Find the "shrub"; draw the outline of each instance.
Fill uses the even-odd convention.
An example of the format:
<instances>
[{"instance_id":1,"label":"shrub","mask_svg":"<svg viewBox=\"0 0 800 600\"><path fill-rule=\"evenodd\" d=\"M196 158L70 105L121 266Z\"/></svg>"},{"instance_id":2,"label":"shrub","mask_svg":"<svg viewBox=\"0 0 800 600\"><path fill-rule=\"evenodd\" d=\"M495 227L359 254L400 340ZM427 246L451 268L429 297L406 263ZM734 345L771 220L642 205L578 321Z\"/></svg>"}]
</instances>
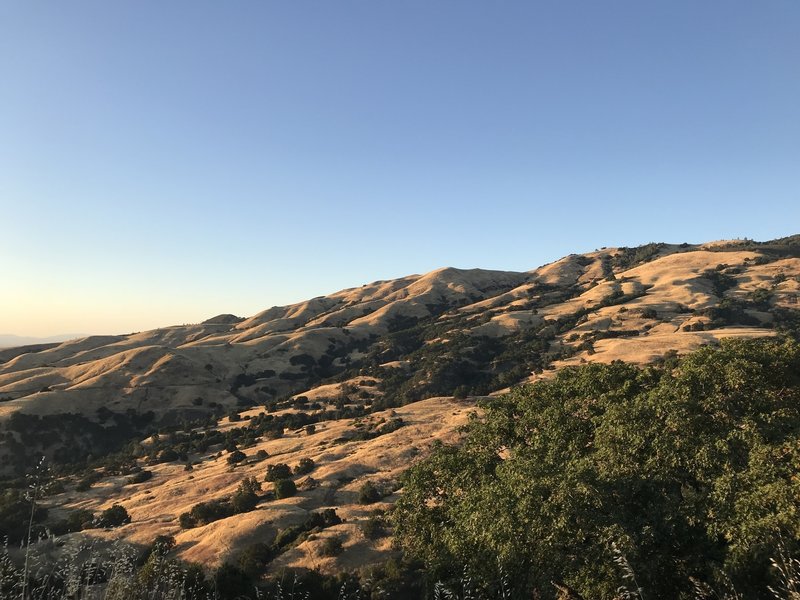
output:
<instances>
[{"instance_id":1,"label":"shrub","mask_svg":"<svg viewBox=\"0 0 800 600\"><path fill-rule=\"evenodd\" d=\"M343 553L343 546L341 538L337 536L333 536L325 538L318 548L319 555L323 557L333 557Z\"/></svg>"},{"instance_id":2,"label":"shrub","mask_svg":"<svg viewBox=\"0 0 800 600\"><path fill-rule=\"evenodd\" d=\"M239 598L249 598L253 588L253 582L249 576L238 567L225 562L215 571L213 576L214 588L217 594L226 600L233 600Z\"/></svg>"},{"instance_id":3,"label":"shrub","mask_svg":"<svg viewBox=\"0 0 800 600\"><path fill-rule=\"evenodd\" d=\"M291 497L297 494L297 489L295 483L289 479L279 479L274 482L274 491L276 499L281 499Z\"/></svg>"},{"instance_id":4,"label":"shrub","mask_svg":"<svg viewBox=\"0 0 800 600\"><path fill-rule=\"evenodd\" d=\"M657 319L658 315L656 310L652 308L646 308L641 310L641 314L642 318L649 319Z\"/></svg>"},{"instance_id":5,"label":"shrub","mask_svg":"<svg viewBox=\"0 0 800 600\"><path fill-rule=\"evenodd\" d=\"M255 508L259 500L258 496L252 492L236 492L231 498L231 505L234 513L237 514L251 511Z\"/></svg>"},{"instance_id":6,"label":"shrub","mask_svg":"<svg viewBox=\"0 0 800 600\"><path fill-rule=\"evenodd\" d=\"M102 512L97 522L98 527L105 528L110 528L119 526L130 523L131 519L126 509L122 506L118 504L115 504Z\"/></svg>"},{"instance_id":7,"label":"shrub","mask_svg":"<svg viewBox=\"0 0 800 600\"><path fill-rule=\"evenodd\" d=\"M186 529L194 528L199 524L194 516L189 512L184 512L179 515L179 523L181 528Z\"/></svg>"},{"instance_id":8,"label":"shrub","mask_svg":"<svg viewBox=\"0 0 800 600\"><path fill-rule=\"evenodd\" d=\"M342 523L341 519L336 513L335 509L324 509L323 511L311 513L304 523L288 527L279 531L273 543L273 547L278 551L293 543L303 534L316 530L321 530Z\"/></svg>"},{"instance_id":9,"label":"shrub","mask_svg":"<svg viewBox=\"0 0 800 600\"><path fill-rule=\"evenodd\" d=\"M305 527L308 529L320 528L321 529L342 523L342 519L337 514L335 509L329 508L321 511L312 513L305 522Z\"/></svg>"},{"instance_id":10,"label":"shrub","mask_svg":"<svg viewBox=\"0 0 800 600\"><path fill-rule=\"evenodd\" d=\"M150 550L151 554L155 554L158 556L166 556L176 545L176 541L174 537L170 535L158 535L155 539Z\"/></svg>"},{"instance_id":11,"label":"shrub","mask_svg":"<svg viewBox=\"0 0 800 600\"><path fill-rule=\"evenodd\" d=\"M296 540L299 536L301 534L307 530L303 527L298 525L279 530L273 543L274 547L279 549L287 546Z\"/></svg>"},{"instance_id":12,"label":"shrub","mask_svg":"<svg viewBox=\"0 0 800 600\"><path fill-rule=\"evenodd\" d=\"M311 472L316 467L314 460L310 458L305 457L300 460L298 464L294 469L295 475L303 475Z\"/></svg>"},{"instance_id":13,"label":"shrub","mask_svg":"<svg viewBox=\"0 0 800 600\"><path fill-rule=\"evenodd\" d=\"M771 299L772 293L769 289L763 288L758 288L749 294L751 300L755 305L759 309L765 310L769 308Z\"/></svg>"},{"instance_id":14,"label":"shrub","mask_svg":"<svg viewBox=\"0 0 800 600\"><path fill-rule=\"evenodd\" d=\"M265 477L265 481L272 482L284 479L288 479L292 474L291 468L285 462L272 465L268 465Z\"/></svg>"},{"instance_id":15,"label":"shrub","mask_svg":"<svg viewBox=\"0 0 800 600\"><path fill-rule=\"evenodd\" d=\"M227 463L233 465L244 461L247 457L245 453L239 450L235 450L228 455L227 459Z\"/></svg>"},{"instance_id":16,"label":"shrub","mask_svg":"<svg viewBox=\"0 0 800 600\"><path fill-rule=\"evenodd\" d=\"M255 477L245 477L240 484L237 491L244 492L250 492L255 493L260 492L262 488L261 483L258 482Z\"/></svg>"},{"instance_id":17,"label":"shrub","mask_svg":"<svg viewBox=\"0 0 800 600\"><path fill-rule=\"evenodd\" d=\"M383 496L381 492L371 481L367 481L359 488L359 504L372 504L381 500Z\"/></svg>"},{"instance_id":18,"label":"shrub","mask_svg":"<svg viewBox=\"0 0 800 600\"><path fill-rule=\"evenodd\" d=\"M359 528L366 539L377 539L386 535L384 518L374 515L360 523Z\"/></svg>"},{"instance_id":19,"label":"shrub","mask_svg":"<svg viewBox=\"0 0 800 600\"><path fill-rule=\"evenodd\" d=\"M101 480L102 476L97 471L91 471L80 480L76 486L76 491L84 492L89 490L93 484Z\"/></svg>"},{"instance_id":20,"label":"shrub","mask_svg":"<svg viewBox=\"0 0 800 600\"><path fill-rule=\"evenodd\" d=\"M142 470L135 473L131 476L126 479L126 484L136 484L144 482L150 480L153 476L152 471L146 470Z\"/></svg>"},{"instance_id":21,"label":"shrub","mask_svg":"<svg viewBox=\"0 0 800 600\"><path fill-rule=\"evenodd\" d=\"M256 481L252 476L244 479L237 490L231 498L231 504L234 513L241 513L253 510L258 503L259 499L257 492L261 490L261 484Z\"/></svg>"},{"instance_id":22,"label":"shrub","mask_svg":"<svg viewBox=\"0 0 800 600\"><path fill-rule=\"evenodd\" d=\"M271 546L260 542L247 546L241 553L238 558L238 565L241 570L249 576L255 578L259 576L263 571L266 565L274 556L274 552Z\"/></svg>"}]
</instances>

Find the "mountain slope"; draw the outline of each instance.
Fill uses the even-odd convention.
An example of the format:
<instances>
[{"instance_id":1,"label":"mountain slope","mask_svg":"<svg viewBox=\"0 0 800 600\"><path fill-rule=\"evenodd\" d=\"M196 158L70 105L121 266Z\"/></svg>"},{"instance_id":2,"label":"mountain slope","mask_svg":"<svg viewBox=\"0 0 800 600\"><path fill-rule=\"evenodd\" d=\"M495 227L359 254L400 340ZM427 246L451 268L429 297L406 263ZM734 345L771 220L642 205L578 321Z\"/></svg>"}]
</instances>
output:
<instances>
[{"instance_id":1,"label":"mountain slope","mask_svg":"<svg viewBox=\"0 0 800 600\"><path fill-rule=\"evenodd\" d=\"M475 407L475 398L501 392L510 386L548 376L557 368L589 361L654 362L729 337L755 337L800 332L800 238L762 243L742 241L692 245L652 244L637 248L608 248L569 257L527 272L446 269L361 286L285 307L274 307L246 319L223 314L199 324L166 328L123 336L98 336L0 354L0 460L6 473L24 473L41 453L49 456L63 488L48 499L52 520L82 509L97 513L117 502L125 505L133 521L108 533L93 529L83 535L145 544L161 533L175 536L180 557L213 566L233 559L258 540L270 543L311 519L314 512L335 508L345 523L330 523L315 534L297 538L271 561L272 569L287 566L317 567L331 573L385 557L390 548L385 537L368 538L361 530L375 507L391 506L400 473L438 439L451 439ZM267 464L298 465L302 457L314 459L314 470L295 478L299 495L259 505L257 509L182 528L179 516L201 503L229 499L247 475L262 481ZM389 496L373 506L359 503L359 488L370 481ZM345 552L335 557L321 557L318 547L330 536L342 537ZM133 486L128 479L143 469L152 473L151 479ZM231 459L237 449L245 454L239 461Z\"/></svg>"},{"instance_id":2,"label":"mountain slope","mask_svg":"<svg viewBox=\"0 0 800 600\"><path fill-rule=\"evenodd\" d=\"M124 336L94 336L22 353L0 355L0 417L20 410L41 415L76 411L90 416L101 407L114 411L153 411L157 420L173 422L232 408L270 402L324 380L359 370L381 376L380 364L402 360L425 345L450 354L460 350L444 340L469 336L485 347L485 338L503 339L484 351L495 354L515 337L533 329L549 346L531 372L553 359L564 358L601 360L623 358L646 361L671 347L686 350L726 335L767 335L775 322L774 310L795 308L800 270L795 238L772 243L719 243L700 246L651 245L637 249L606 249L583 255L573 255L526 273L449 269L388 281L381 281L284 307L274 307L243 321L226 314L197 325L171 327ZM416 339L397 341L398 333L416 327ZM625 347L645 348L646 354L625 352Z\"/></svg>"}]
</instances>

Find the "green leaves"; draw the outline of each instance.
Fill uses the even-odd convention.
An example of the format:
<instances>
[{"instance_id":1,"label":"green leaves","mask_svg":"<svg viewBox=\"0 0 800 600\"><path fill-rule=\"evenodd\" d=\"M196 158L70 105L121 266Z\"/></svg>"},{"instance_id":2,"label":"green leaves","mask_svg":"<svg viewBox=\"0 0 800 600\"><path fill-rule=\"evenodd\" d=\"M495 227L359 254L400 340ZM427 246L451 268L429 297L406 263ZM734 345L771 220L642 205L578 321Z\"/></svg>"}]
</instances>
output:
<instances>
[{"instance_id":1,"label":"green leaves","mask_svg":"<svg viewBox=\"0 0 800 600\"><path fill-rule=\"evenodd\" d=\"M561 371L555 377L485 403L485 418L469 423L461 446L440 448L407 474L403 495L393 515L398 539L407 552L425 561L435 578L458 573L465 563L479 578L496 579L497 561L529 590L552 596L551 578L566 583L588 597L611 598L620 584L610 544L615 543L634 568L649 598L672 598L691 593L690 577L713 583L723 569L744 592L766 591L769 552L774 551L778 534L796 551L800 534L800 350L794 342L730 340L715 348L706 347L682 359L674 369L641 368L620 363L594 364Z\"/></svg>"}]
</instances>

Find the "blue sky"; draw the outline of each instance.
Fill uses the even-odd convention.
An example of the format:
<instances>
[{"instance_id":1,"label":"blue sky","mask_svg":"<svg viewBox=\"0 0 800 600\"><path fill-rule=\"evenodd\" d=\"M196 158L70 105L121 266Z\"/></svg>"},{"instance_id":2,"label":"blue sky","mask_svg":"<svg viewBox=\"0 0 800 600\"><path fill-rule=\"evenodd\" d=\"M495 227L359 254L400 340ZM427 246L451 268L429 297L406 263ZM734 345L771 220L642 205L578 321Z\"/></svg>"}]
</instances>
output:
<instances>
[{"instance_id":1,"label":"blue sky","mask_svg":"<svg viewBox=\"0 0 800 600\"><path fill-rule=\"evenodd\" d=\"M793 1L434 1L47 2L10 0L0 8L0 333L46 335L69 332L117 333L200 320L221 312L245 314L372 281L448 266L527 270L569 253L652 241L693 242L736 237L767 239L800 232L800 3Z\"/></svg>"}]
</instances>

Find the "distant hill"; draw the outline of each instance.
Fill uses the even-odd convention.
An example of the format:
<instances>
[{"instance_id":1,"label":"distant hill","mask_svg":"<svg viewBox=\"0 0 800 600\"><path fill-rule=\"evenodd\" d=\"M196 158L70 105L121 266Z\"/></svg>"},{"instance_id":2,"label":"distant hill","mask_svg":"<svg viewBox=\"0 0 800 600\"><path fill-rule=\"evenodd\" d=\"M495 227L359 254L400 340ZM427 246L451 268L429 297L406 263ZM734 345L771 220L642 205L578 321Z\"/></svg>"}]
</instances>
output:
<instances>
[{"instance_id":1,"label":"distant hill","mask_svg":"<svg viewBox=\"0 0 800 600\"><path fill-rule=\"evenodd\" d=\"M0 334L0 349L31 345L47 344L61 342L78 338L85 337L85 334L66 334L40 338L36 337L23 336L19 336L11 334Z\"/></svg>"}]
</instances>

